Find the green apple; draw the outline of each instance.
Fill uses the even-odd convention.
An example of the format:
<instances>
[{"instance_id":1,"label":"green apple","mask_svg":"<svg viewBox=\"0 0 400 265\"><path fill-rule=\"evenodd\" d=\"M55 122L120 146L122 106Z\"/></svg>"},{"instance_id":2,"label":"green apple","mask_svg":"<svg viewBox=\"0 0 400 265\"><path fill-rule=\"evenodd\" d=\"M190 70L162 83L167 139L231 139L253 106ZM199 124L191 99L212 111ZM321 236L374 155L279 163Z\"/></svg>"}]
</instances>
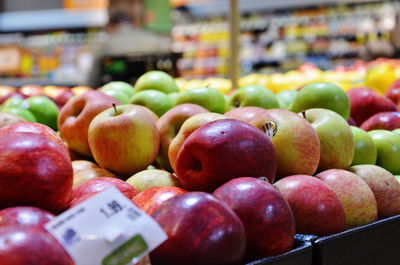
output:
<instances>
[{"instance_id":1,"label":"green apple","mask_svg":"<svg viewBox=\"0 0 400 265\"><path fill-rule=\"evenodd\" d=\"M169 186L182 187L177 177L170 173L164 170L154 169L149 169L138 172L125 181L131 185L137 190L141 192L152 187L161 186Z\"/></svg>"},{"instance_id":2,"label":"green apple","mask_svg":"<svg viewBox=\"0 0 400 265\"><path fill-rule=\"evenodd\" d=\"M399 136L400 134L400 128L398 129L396 129L391 132L398 134Z\"/></svg>"},{"instance_id":3,"label":"green apple","mask_svg":"<svg viewBox=\"0 0 400 265\"><path fill-rule=\"evenodd\" d=\"M168 94L167 94L170 98L173 104L174 105L175 105L177 97L179 93L177 92L173 92Z\"/></svg>"},{"instance_id":4,"label":"green apple","mask_svg":"<svg viewBox=\"0 0 400 265\"><path fill-rule=\"evenodd\" d=\"M31 122L35 122L37 121L33 114L30 111L23 108L17 107L8 107L2 109L2 112L14 114L19 116L23 118L27 121Z\"/></svg>"},{"instance_id":5,"label":"green apple","mask_svg":"<svg viewBox=\"0 0 400 265\"><path fill-rule=\"evenodd\" d=\"M230 97L228 95L224 95L225 103L225 113L233 109L233 107L229 104L230 100Z\"/></svg>"},{"instance_id":6,"label":"green apple","mask_svg":"<svg viewBox=\"0 0 400 265\"><path fill-rule=\"evenodd\" d=\"M395 175L400 174L400 135L397 134L390 131L384 130L374 130L367 132L372 138L377 148L377 158L376 165L382 167L390 172Z\"/></svg>"},{"instance_id":7,"label":"green apple","mask_svg":"<svg viewBox=\"0 0 400 265\"><path fill-rule=\"evenodd\" d=\"M313 108L323 108L328 109L334 111L339 114L347 121L349 117L350 113L350 102L348 97L344 90L335 84L323 82L316 83L312 83L305 86L299 91L294 100L292 107L292 112L301 112L301 111Z\"/></svg>"},{"instance_id":8,"label":"green apple","mask_svg":"<svg viewBox=\"0 0 400 265\"><path fill-rule=\"evenodd\" d=\"M100 89L101 92L105 92L111 90L116 91L120 91L126 94L126 95L128 99L133 96L134 91L134 87L128 83L121 81L112 81L114 82L110 82L102 86ZM122 102L121 103L122 105Z\"/></svg>"},{"instance_id":9,"label":"green apple","mask_svg":"<svg viewBox=\"0 0 400 265\"><path fill-rule=\"evenodd\" d=\"M359 128L354 126L350 126L353 133L354 141L354 156L351 166L366 164L375 165L377 158L377 149L374 142L369 134L365 131Z\"/></svg>"},{"instance_id":10,"label":"green apple","mask_svg":"<svg viewBox=\"0 0 400 265\"><path fill-rule=\"evenodd\" d=\"M397 181L400 183L400 175L394 175Z\"/></svg>"},{"instance_id":11,"label":"green apple","mask_svg":"<svg viewBox=\"0 0 400 265\"><path fill-rule=\"evenodd\" d=\"M249 86L242 87L235 91L232 95L229 104L232 107L239 107L254 106L263 108L268 109L279 108L279 103L274 93L268 89L263 86L259 85L247 85Z\"/></svg>"},{"instance_id":12,"label":"green apple","mask_svg":"<svg viewBox=\"0 0 400 265\"><path fill-rule=\"evenodd\" d=\"M139 77L135 84L135 89L134 91L136 92L144 90L158 90L167 94L174 92L179 92L178 86L177 85L174 79L168 74L164 72L160 71L150 71Z\"/></svg>"},{"instance_id":13,"label":"green apple","mask_svg":"<svg viewBox=\"0 0 400 265\"><path fill-rule=\"evenodd\" d=\"M329 169L346 169L351 165L354 154L354 143L352 130L345 119L335 112L327 109L316 108L306 110L302 115L306 117L304 118L311 124L318 136L320 143L320 159L318 167L318 171L321 171Z\"/></svg>"},{"instance_id":14,"label":"green apple","mask_svg":"<svg viewBox=\"0 0 400 265\"><path fill-rule=\"evenodd\" d=\"M204 88L199 88L184 90L179 93L176 100L176 105L178 105L186 103L190 103L199 105L211 112L222 113L222 115L225 111L225 100L223 94L216 89L211 87L202 87Z\"/></svg>"},{"instance_id":15,"label":"green apple","mask_svg":"<svg viewBox=\"0 0 400 265\"><path fill-rule=\"evenodd\" d=\"M34 115L38 123L40 123L44 124L48 126L54 130L57 131L57 127L58 109L57 105L50 99L48 97L42 96L34 96L26 99L26 101L29 105L29 106L28 110Z\"/></svg>"},{"instance_id":16,"label":"green apple","mask_svg":"<svg viewBox=\"0 0 400 265\"><path fill-rule=\"evenodd\" d=\"M136 93L133 96L129 101L129 103L144 106L151 110L159 117L160 117L166 112L174 106L174 105L170 97L166 94L160 91L156 90L144 90Z\"/></svg>"},{"instance_id":17,"label":"green apple","mask_svg":"<svg viewBox=\"0 0 400 265\"><path fill-rule=\"evenodd\" d=\"M4 108L14 107L27 109L29 107L25 101L23 100L25 99L14 97L10 97L12 98L8 98L2 105L3 109Z\"/></svg>"},{"instance_id":18,"label":"green apple","mask_svg":"<svg viewBox=\"0 0 400 265\"><path fill-rule=\"evenodd\" d=\"M102 92L114 98L121 104L128 104L129 102L129 96L128 98L127 94L120 90L115 90L109 89Z\"/></svg>"},{"instance_id":19,"label":"green apple","mask_svg":"<svg viewBox=\"0 0 400 265\"><path fill-rule=\"evenodd\" d=\"M292 105L296 96L298 93L298 91L296 90L285 90L276 94L276 97L279 103L280 108L282 109L291 110Z\"/></svg>"}]
</instances>

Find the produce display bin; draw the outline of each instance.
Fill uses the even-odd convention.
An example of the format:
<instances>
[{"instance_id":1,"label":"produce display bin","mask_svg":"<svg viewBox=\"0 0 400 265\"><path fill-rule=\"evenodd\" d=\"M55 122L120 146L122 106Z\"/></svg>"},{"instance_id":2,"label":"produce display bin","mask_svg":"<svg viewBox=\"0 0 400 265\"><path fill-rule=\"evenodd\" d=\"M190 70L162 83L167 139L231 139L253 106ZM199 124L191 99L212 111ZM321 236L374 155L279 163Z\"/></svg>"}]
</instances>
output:
<instances>
[{"instance_id":1,"label":"produce display bin","mask_svg":"<svg viewBox=\"0 0 400 265\"><path fill-rule=\"evenodd\" d=\"M296 235L294 243L292 250L282 254L274 256L264 258L250 262L244 265L311 265L312 259L312 242L315 237L308 235Z\"/></svg>"},{"instance_id":2,"label":"produce display bin","mask_svg":"<svg viewBox=\"0 0 400 265\"><path fill-rule=\"evenodd\" d=\"M370 224L347 230L343 232L329 236L317 238L312 240L313 250L313 261L312 265L387 265L400 264L400 214L396 216L380 220Z\"/></svg>"}]
</instances>

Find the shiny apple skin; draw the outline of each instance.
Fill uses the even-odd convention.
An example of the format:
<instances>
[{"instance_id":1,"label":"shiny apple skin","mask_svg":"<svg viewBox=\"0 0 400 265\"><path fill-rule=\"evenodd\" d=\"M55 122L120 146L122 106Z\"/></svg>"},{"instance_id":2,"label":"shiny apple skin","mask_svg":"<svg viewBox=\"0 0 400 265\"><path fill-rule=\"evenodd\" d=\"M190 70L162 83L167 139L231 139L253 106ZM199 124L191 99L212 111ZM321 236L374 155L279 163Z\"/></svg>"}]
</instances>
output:
<instances>
[{"instance_id":1,"label":"shiny apple skin","mask_svg":"<svg viewBox=\"0 0 400 265\"><path fill-rule=\"evenodd\" d=\"M43 230L31 227L17 226L5 226L0 228L0 260L2 265L74 265L74 263L63 248L49 233Z\"/></svg>"},{"instance_id":2,"label":"shiny apple skin","mask_svg":"<svg viewBox=\"0 0 400 265\"><path fill-rule=\"evenodd\" d=\"M296 175L286 177L278 181L274 184L288 202L294 214L296 222L296 233L307 234L311 234L320 236L324 236L340 232L345 230L345 213L342 204L335 193L325 184L320 180L314 177L306 175Z\"/></svg>"},{"instance_id":3,"label":"shiny apple skin","mask_svg":"<svg viewBox=\"0 0 400 265\"><path fill-rule=\"evenodd\" d=\"M220 265L228 265L241 264L246 248L246 237L244 227L238 216L233 211L229 206L207 193L201 192L188 192L169 199L158 208L151 216L160 224L169 238L156 249L150 253L151 263L153 265Z\"/></svg>"},{"instance_id":4,"label":"shiny apple skin","mask_svg":"<svg viewBox=\"0 0 400 265\"><path fill-rule=\"evenodd\" d=\"M151 215L162 203L175 196L187 192L183 189L178 187L170 186L159 186L155 187L152 187L141 192L136 195L132 200L134 203L149 215Z\"/></svg>"},{"instance_id":5,"label":"shiny apple skin","mask_svg":"<svg viewBox=\"0 0 400 265\"><path fill-rule=\"evenodd\" d=\"M7 134L0 136L0 177L0 208L4 208L14 206L32 206L42 208L51 212L56 213L62 210L68 201L72 189L73 175L73 171L71 162L65 151L56 143L43 135L31 133L18 132L11 134Z\"/></svg>"},{"instance_id":6,"label":"shiny apple skin","mask_svg":"<svg viewBox=\"0 0 400 265\"><path fill-rule=\"evenodd\" d=\"M178 154L176 167L177 171L177 175L184 189L191 190L211 192L226 182L234 178L246 176L253 177L265 177L273 184L277 168L277 159L273 144L265 134L255 127L244 122L230 119L224 119L208 123L195 131L189 136L182 146Z\"/></svg>"},{"instance_id":7,"label":"shiny apple skin","mask_svg":"<svg viewBox=\"0 0 400 265\"><path fill-rule=\"evenodd\" d=\"M44 228L43 226L55 217L55 215L45 210L38 208L34 207L20 206L12 207L4 209L0 211L0 226L13 225L29 226L31 227Z\"/></svg>"},{"instance_id":8,"label":"shiny apple skin","mask_svg":"<svg viewBox=\"0 0 400 265\"><path fill-rule=\"evenodd\" d=\"M280 193L274 186L263 180L255 178L245 177L230 180L212 193L217 198L223 201L229 205L243 222L246 231L247 241L246 260L253 260L269 256L281 254L291 249L294 241L295 231L295 220L290 206Z\"/></svg>"}]
</instances>

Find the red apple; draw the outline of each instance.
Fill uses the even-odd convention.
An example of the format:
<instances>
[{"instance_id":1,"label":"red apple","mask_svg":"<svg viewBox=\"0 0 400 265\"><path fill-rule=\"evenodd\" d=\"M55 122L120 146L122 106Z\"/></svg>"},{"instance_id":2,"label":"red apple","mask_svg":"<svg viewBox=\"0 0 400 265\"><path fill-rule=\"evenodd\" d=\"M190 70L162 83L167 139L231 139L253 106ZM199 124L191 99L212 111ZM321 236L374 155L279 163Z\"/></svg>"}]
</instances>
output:
<instances>
[{"instance_id":1,"label":"red apple","mask_svg":"<svg viewBox=\"0 0 400 265\"><path fill-rule=\"evenodd\" d=\"M0 211L0 226L13 225L18 225L42 228L44 229L44 225L55 217L55 215L45 210L39 208L22 206L14 207L6 208Z\"/></svg>"},{"instance_id":2,"label":"red apple","mask_svg":"<svg viewBox=\"0 0 400 265\"><path fill-rule=\"evenodd\" d=\"M73 185L73 189L90 180L99 177L107 177L116 178L118 177L106 169L100 168L90 168L92 169L87 169L79 172L79 173L74 174Z\"/></svg>"},{"instance_id":3,"label":"red apple","mask_svg":"<svg viewBox=\"0 0 400 265\"><path fill-rule=\"evenodd\" d=\"M72 163L73 171L74 175L80 172L88 169L92 169L99 168L99 166L94 163L90 161L84 160L74 160L76 161L72 161Z\"/></svg>"},{"instance_id":4,"label":"red apple","mask_svg":"<svg viewBox=\"0 0 400 265\"><path fill-rule=\"evenodd\" d=\"M4 101L1 101L3 98L11 94L12 93L16 92L17 89L15 87L4 85L0 85L0 104Z\"/></svg>"},{"instance_id":5,"label":"red apple","mask_svg":"<svg viewBox=\"0 0 400 265\"><path fill-rule=\"evenodd\" d=\"M57 105L62 107L63 106L74 96L74 93L70 90L66 90L57 95L54 99L54 101Z\"/></svg>"},{"instance_id":6,"label":"red apple","mask_svg":"<svg viewBox=\"0 0 400 265\"><path fill-rule=\"evenodd\" d=\"M43 92L43 88L41 85L31 84L27 84L29 85L25 85L21 87L20 87L18 91L22 94L28 97L36 96L40 96L45 94Z\"/></svg>"},{"instance_id":7,"label":"red apple","mask_svg":"<svg viewBox=\"0 0 400 265\"><path fill-rule=\"evenodd\" d=\"M93 90L91 87L85 86L74 86L76 87L72 87L71 90L74 94L78 96L87 93L85 92L89 92Z\"/></svg>"},{"instance_id":8,"label":"red apple","mask_svg":"<svg viewBox=\"0 0 400 265\"><path fill-rule=\"evenodd\" d=\"M253 260L273 255L277 255L289 251L292 247L294 241L295 229L295 220L290 206L275 187L265 181L256 178L242 177L230 181L224 184L214 191L213 195L228 204L238 216L244 225L246 231L247 241L246 259Z\"/></svg>"},{"instance_id":9,"label":"red apple","mask_svg":"<svg viewBox=\"0 0 400 265\"><path fill-rule=\"evenodd\" d=\"M390 130L390 131L395 129L400 128L400 113L398 112L380 112L370 117L365 121L361 124L360 128L366 131L376 130L377 129Z\"/></svg>"},{"instance_id":10,"label":"red apple","mask_svg":"<svg viewBox=\"0 0 400 265\"><path fill-rule=\"evenodd\" d=\"M132 200L134 203L149 215L151 215L162 203L171 198L175 196L187 192L183 189L178 187L170 186L156 186L158 187L153 187L145 190L137 194Z\"/></svg>"},{"instance_id":11,"label":"red apple","mask_svg":"<svg viewBox=\"0 0 400 265\"><path fill-rule=\"evenodd\" d=\"M24 99L28 97L28 96L22 94L18 92L12 92L10 93L9 93L5 95L0 98L0 104L4 103L8 98L14 97Z\"/></svg>"},{"instance_id":12,"label":"red apple","mask_svg":"<svg viewBox=\"0 0 400 265\"><path fill-rule=\"evenodd\" d=\"M0 151L1 155L0 160L0 208L15 206L33 206L54 212L58 212L62 210L68 201L71 192L73 179L73 172L71 162L65 151L56 143L50 139L40 134L21 132L17 132L12 134L5 134L0 137Z\"/></svg>"},{"instance_id":13,"label":"red apple","mask_svg":"<svg viewBox=\"0 0 400 265\"><path fill-rule=\"evenodd\" d=\"M387 89L385 93L385 97L389 98L391 100L397 105L399 105L400 103L400 79L398 79Z\"/></svg>"},{"instance_id":14,"label":"red apple","mask_svg":"<svg viewBox=\"0 0 400 265\"><path fill-rule=\"evenodd\" d=\"M58 127L62 137L68 144L71 149L86 156L91 156L88 140L88 129L91 122L96 115L112 106L112 104L119 104L116 99L98 91L91 91L74 98L64 105L59 114L58 119Z\"/></svg>"},{"instance_id":15,"label":"red apple","mask_svg":"<svg viewBox=\"0 0 400 265\"><path fill-rule=\"evenodd\" d=\"M338 169L332 169L319 173L316 177L320 179L330 188L334 191L344 207L346 218L346 228L351 228L366 224L371 223L377 220L377 203L374 194L365 181L355 174L346 170Z\"/></svg>"},{"instance_id":16,"label":"red apple","mask_svg":"<svg viewBox=\"0 0 400 265\"><path fill-rule=\"evenodd\" d=\"M54 100L57 96L65 92L65 91L69 91L71 90L67 87L63 86L56 86L48 85L43 87L43 94ZM71 93L73 94L72 91Z\"/></svg>"},{"instance_id":17,"label":"red apple","mask_svg":"<svg viewBox=\"0 0 400 265\"><path fill-rule=\"evenodd\" d=\"M184 122L181 127L178 133L169 146L168 155L171 167L175 173L176 171L176 163L177 155L182 145L187 138L191 133L199 128L204 125L210 122L221 119L227 119L224 115L218 113L209 112L197 114L191 117Z\"/></svg>"},{"instance_id":18,"label":"red apple","mask_svg":"<svg viewBox=\"0 0 400 265\"><path fill-rule=\"evenodd\" d=\"M352 117L349 117L348 121L347 121L349 125L354 126L358 127L356 126L358 126L355 121Z\"/></svg>"},{"instance_id":19,"label":"red apple","mask_svg":"<svg viewBox=\"0 0 400 265\"><path fill-rule=\"evenodd\" d=\"M378 166L374 165L358 165L350 168L350 172L351 171L356 174L360 177L366 182L373 192L375 196L377 202L378 212L378 216L380 219L390 217L395 215L400 214L400 184L392 174L388 171Z\"/></svg>"},{"instance_id":20,"label":"red apple","mask_svg":"<svg viewBox=\"0 0 400 265\"><path fill-rule=\"evenodd\" d=\"M226 265L241 264L246 248L246 237L244 228L242 223L236 214L226 204L221 202L211 195L203 192L188 192L177 196L168 200L161 205L153 212L152 216L160 225L168 236L167 240L157 248L150 253L151 264L156 265L162 264L165 265Z\"/></svg>"},{"instance_id":21,"label":"red apple","mask_svg":"<svg viewBox=\"0 0 400 265\"><path fill-rule=\"evenodd\" d=\"M70 196L68 206L69 208L74 206L79 203L76 201L82 202L81 197L85 196L85 200L86 199L99 192L103 191L113 186L115 187L128 198L131 199L139 192L136 189L124 181L117 178L109 177L98 177L87 181L73 189ZM88 194L92 194L89 197Z\"/></svg>"},{"instance_id":22,"label":"red apple","mask_svg":"<svg viewBox=\"0 0 400 265\"><path fill-rule=\"evenodd\" d=\"M169 146L172 141L178 133L182 125L187 119L196 114L207 112L209 111L199 105L191 104L182 104L174 107L168 111L158 120L157 125L160 137L160 147L159 152L156 159L159 165L164 169L171 172L172 170L169 160L168 154Z\"/></svg>"},{"instance_id":23,"label":"red apple","mask_svg":"<svg viewBox=\"0 0 400 265\"><path fill-rule=\"evenodd\" d=\"M274 146L277 158L277 169L276 178L280 179L287 176L299 174L312 175L314 174L318 167L320 159L320 142L317 134L309 122L301 116L288 110L278 109L272 109L261 112L247 123L253 125L262 130L263 126L270 121L275 122L276 126L276 134L272 137L271 141Z\"/></svg>"},{"instance_id":24,"label":"red apple","mask_svg":"<svg viewBox=\"0 0 400 265\"><path fill-rule=\"evenodd\" d=\"M159 134L155 123L153 119L143 106L127 104L105 110L96 116L89 125L88 138L90 149L97 164L101 167L109 170L126 179L136 173L147 168L154 161L159 149Z\"/></svg>"},{"instance_id":25,"label":"red apple","mask_svg":"<svg viewBox=\"0 0 400 265\"><path fill-rule=\"evenodd\" d=\"M377 113L382 112L393 111L397 111L397 105L389 99L382 96L377 92L371 88L363 87L353 88L346 92L350 100L351 108L351 116L358 125L360 125L367 119L371 116Z\"/></svg>"},{"instance_id":26,"label":"red apple","mask_svg":"<svg viewBox=\"0 0 400 265\"><path fill-rule=\"evenodd\" d=\"M255 177L264 177L268 178L269 182L273 183L276 171L276 156L274 148L269 138L257 128L241 121L229 119L224 119L208 123L195 131L189 136L183 144L178 154L176 165L177 175L183 187L188 190L198 190L211 192L224 183L234 178L246 176Z\"/></svg>"},{"instance_id":27,"label":"red apple","mask_svg":"<svg viewBox=\"0 0 400 265\"><path fill-rule=\"evenodd\" d=\"M296 224L296 233L311 234L322 236L337 233L345 230L345 214L344 209L340 201L334 192L320 180L311 176L303 175L296 175L286 177L278 181L274 184L290 205L294 215Z\"/></svg>"},{"instance_id":28,"label":"red apple","mask_svg":"<svg viewBox=\"0 0 400 265\"><path fill-rule=\"evenodd\" d=\"M249 106L251 107L245 107L235 108L225 113L224 116L229 117L227 118L239 120L247 123L261 113L265 112L266 111L264 108Z\"/></svg>"},{"instance_id":29,"label":"red apple","mask_svg":"<svg viewBox=\"0 0 400 265\"><path fill-rule=\"evenodd\" d=\"M4 135L5 134L13 134L19 132L23 132L39 134L44 136L48 138L57 144L67 155L69 158L69 152L67 147L62 140L54 130L47 126L43 124L31 122L22 122L20 123L15 123L7 126L0 129L0 136Z\"/></svg>"},{"instance_id":30,"label":"red apple","mask_svg":"<svg viewBox=\"0 0 400 265\"><path fill-rule=\"evenodd\" d=\"M73 265L74 263L63 248L48 232L33 227L15 226L5 226L0 228L0 243L1 241L0 255L1 265L31 265L35 264L46 265Z\"/></svg>"}]
</instances>

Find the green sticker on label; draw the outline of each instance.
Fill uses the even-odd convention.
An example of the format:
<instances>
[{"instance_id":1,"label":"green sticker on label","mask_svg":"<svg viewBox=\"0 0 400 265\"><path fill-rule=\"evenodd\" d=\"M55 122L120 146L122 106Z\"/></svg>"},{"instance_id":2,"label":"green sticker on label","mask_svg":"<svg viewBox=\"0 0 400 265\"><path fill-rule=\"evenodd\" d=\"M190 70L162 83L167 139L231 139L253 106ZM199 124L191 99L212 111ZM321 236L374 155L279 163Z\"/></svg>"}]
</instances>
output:
<instances>
[{"instance_id":1,"label":"green sticker on label","mask_svg":"<svg viewBox=\"0 0 400 265\"><path fill-rule=\"evenodd\" d=\"M148 247L142 236L139 233L120 246L103 259L102 265L125 265L132 262L133 259L139 256L146 251Z\"/></svg>"}]
</instances>

